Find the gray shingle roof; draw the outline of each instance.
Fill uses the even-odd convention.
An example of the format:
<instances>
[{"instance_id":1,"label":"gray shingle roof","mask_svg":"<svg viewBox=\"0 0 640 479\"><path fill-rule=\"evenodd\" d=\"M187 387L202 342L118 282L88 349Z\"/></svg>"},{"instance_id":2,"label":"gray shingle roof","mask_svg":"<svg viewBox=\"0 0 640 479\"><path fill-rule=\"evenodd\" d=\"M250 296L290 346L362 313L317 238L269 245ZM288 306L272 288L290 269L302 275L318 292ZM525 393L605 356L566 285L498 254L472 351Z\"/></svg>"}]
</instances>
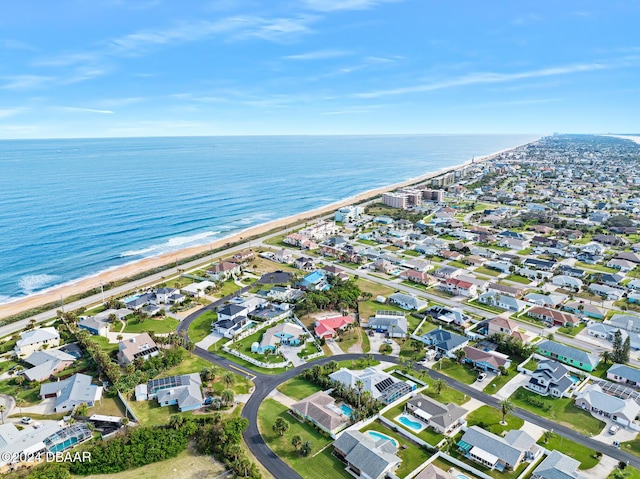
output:
<instances>
[{"instance_id":1,"label":"gray shingle roof","mask_svg":"<svg viewBox=\"0 0 640 479\"><path fill-rule=\"evenodd\" d=\"M480 428L476 426L472 426L466 431L461 440L466 443L479 448L493 455L498 457L507 463L514 467L517 465L524 450L510 444L506 441L506 437L502 438Z\"/></svg>"},{"instance_id":2,"label":"gray shingle roof","mask_svg":"<svg viewBox=\"0 0 640 479\"><path fill-rule=\"evenodd\" d=\"M395 448L387 441L374 441L369 435L356 431L345 431L334 443L334 447L344 453L347 461L371 478L378 478L395 464L401 463L401 459L390 450Z\"/></svg>"},{"instance_id":3,"label":"gray shingle roof","mask_svg":"<svg viewBox=\"0 0 640 479\"><path fill-rule=\"evenodd\" d=\"M620 364L614 364L609 368L608 372L636 383L640 383L640 370L626 365Z\"/></svg>"},{"instance_id":4,"label":"gray shingle roof","mask_svg":"<svg viewBox=\"0 0 640 479\"><path fill-rule=\"evenodd\" d=\"M596 356L569 346L549 340L544 340L537 345L539 351L546 351L552 354L555 354L559 356L565 357L584 364L589 364L595 368L599 362L599 358Z\"/></svg>"},{"instance_id":5,"label":"gray shingle roof","mask_svg":"<svg viewBox=\"0 0 640 479\"><path fill-rule=\"evenodd\" d=\"M537 479L581 479L584 477L577 473L577 469L580 465L580 462L559 452L554 450L546 457L534 471L533 477Z\"/></svg>"}]
</instances>

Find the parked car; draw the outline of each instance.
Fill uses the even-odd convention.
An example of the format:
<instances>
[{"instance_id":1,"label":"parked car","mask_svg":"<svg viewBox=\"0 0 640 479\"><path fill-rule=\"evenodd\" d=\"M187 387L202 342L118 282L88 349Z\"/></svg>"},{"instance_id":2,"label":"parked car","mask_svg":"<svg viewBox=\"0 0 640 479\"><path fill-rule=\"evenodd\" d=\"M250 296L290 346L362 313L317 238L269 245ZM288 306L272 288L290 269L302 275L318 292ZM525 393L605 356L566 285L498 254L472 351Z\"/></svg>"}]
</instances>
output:
<instances>
[{"instance_id":1,"label":"parked car","mask_svg":"<svg viewBox=\"0 0 640 479\"><path fill-rule=\"evenodd\" d=\"M32 418L28 417L22 417L21 420L22 423L27 425L32 423L33 422Z\"/></svg>"},{"instance_id":2,"label":"parked car","mask_svg":"<svg viewBox=\"0 0 640 479\"><path fill-rule=\"evenodd\" d=\"M487 376L487 373L483 372L478 375L477 382L481 382L485 380Z\"/></svg>"},{"instance_id":3,"label":"parked car","mask_svg":"<svg viewBox=\"0 0 640 479\"><path fill-rule=\"evenodd\" d=\"M619 429L619 426L617 425L612 425L609 429L609 433L613 435L614 434L616 434Z\"/></svg>"},{"instance_id":4,"label":"parked car","mask_svg":"<svg viewBox=\"0 0 640 479\"><path fill-rule=\"evenodd\" d=\"M386 340L385 338L383 342L386 344L391 344L394 342L391 339L387 338Z\"/></svg>"},{"instance_id":5,"label":"parked car","mask_svg":"<svg viewBox=\"0 0 640 479\"><path fill-rule=\"evenodd\" d=\"M619 441L615 440L613 442L613 446L617 448L621 447L620 446L620 445Z\"/></svg>"}]
</instances>

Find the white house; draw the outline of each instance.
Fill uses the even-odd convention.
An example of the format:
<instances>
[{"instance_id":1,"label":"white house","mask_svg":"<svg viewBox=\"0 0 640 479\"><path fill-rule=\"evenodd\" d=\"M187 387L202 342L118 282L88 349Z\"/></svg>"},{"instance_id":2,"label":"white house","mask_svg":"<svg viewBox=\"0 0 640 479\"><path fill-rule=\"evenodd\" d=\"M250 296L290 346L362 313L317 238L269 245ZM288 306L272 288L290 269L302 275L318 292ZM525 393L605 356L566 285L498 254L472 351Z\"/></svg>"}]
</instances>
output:
<instances>
[{"instance_id":1,"label":"white house","mask_svg":"<svg viewBox=\"0 0 640 479\"><path fill-rule=\"evenodd\" d=\"M20 333L21 338L17 341L14 349L17 356L23 355L27 356L35 351L46 348L54 348L60 345L60 335L54 327L45 327Z\"/></svg>"}]
</instances>

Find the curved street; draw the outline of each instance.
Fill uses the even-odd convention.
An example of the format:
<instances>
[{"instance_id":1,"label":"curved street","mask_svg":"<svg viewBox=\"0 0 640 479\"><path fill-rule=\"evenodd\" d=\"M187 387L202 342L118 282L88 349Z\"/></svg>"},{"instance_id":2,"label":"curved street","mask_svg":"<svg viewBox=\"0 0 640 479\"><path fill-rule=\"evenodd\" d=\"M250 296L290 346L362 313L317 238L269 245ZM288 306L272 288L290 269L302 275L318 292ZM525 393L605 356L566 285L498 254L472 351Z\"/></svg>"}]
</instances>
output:
<instances>
[{"instance_id":1,"label":"curved street","mask_svg":"<svg viewBox=\"0 0 640 479\"><path fill-rule=\"evenodd\" d=\"M241 414L249 421L249 425L243 436L249 449L259 462L277 479L303 479L298 474L269 448L260 433L258 426L258 412L261 404L271 391L283 383L315 365L322 365L331 361L354 360L365 358L370 354L344 354L320 358L277 375L271 375L245 370L234 362L201 348L195 348L194 354L214 364L253 379L255 388ZM636 456L585 436L565 426L517 407L511 414L530 422L547 430L552 430L560 435L636 468L640 468L640 458ZM448 386L462 392L471 398L476 399L495 408L499 408L500 400L434 370L415 363L414 368L419 371L424 371L434 379L443 379ZM181 322L178 329L188 335L188 329L191 322L206 310L212 308L213 304L193 314ZM373 354L375 360L401 364L400 358L377 354ZM230 296L215 302L221 304L232 296Z\"/></svg>"}]
</instances>

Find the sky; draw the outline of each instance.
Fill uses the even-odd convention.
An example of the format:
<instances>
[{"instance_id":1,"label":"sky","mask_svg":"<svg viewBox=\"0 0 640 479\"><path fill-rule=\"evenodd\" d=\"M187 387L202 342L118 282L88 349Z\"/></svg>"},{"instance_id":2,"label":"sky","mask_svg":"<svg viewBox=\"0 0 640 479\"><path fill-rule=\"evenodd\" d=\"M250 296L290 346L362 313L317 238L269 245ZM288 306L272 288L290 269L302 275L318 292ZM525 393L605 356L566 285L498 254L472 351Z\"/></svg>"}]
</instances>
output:
<instances>
[{"instance_id":1,"label":"sky","mask_svg":"<svg viewBox=\"0 0 640 479\"><path fill-rule=\"evenodd\" d=\"M210 135L520 133L631 133L639 131L640 94L640 2L625 0L455 0L23 0L0 0L0 139L39 138Z\"/></svg>"}]
</instances>

